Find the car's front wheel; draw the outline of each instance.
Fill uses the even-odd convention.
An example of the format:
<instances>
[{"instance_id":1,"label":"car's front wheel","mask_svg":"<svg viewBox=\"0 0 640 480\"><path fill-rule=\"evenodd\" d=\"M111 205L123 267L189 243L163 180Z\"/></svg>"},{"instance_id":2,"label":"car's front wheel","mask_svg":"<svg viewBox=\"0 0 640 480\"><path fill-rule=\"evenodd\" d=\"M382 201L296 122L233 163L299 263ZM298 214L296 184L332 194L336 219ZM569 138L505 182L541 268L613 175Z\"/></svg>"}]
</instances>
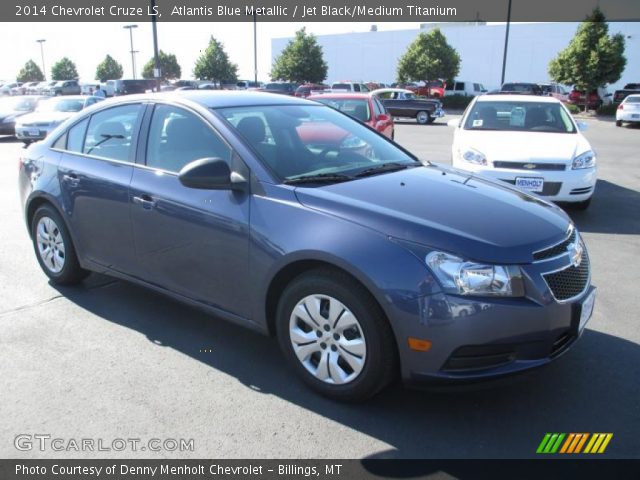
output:
<instances>
[{"instance_id":1,"label":"car's front wheel","mask_svg":"<svg viewBox=\"0 0 640 480\"><path fill-rule=\"evenodd\" d=\"M571 205L572 209L583 211L588 209L591 203L592 197L588 199L580 202L576 202Z\"/></svg>"},{"instance_id":2,"label":"car's front wheel","mask_svg":"<svg viewBox=\"0 0 640 480\"><path fill-rule=\"evenodd\" d=\"M49 205L42 205L34 214L31 225L31 232L35 253L42 270L55 284L74 284L79 282L88 275L87 271L81 268L70 236L63 220L55 209Z\"/></svg>"},{"instance_id":3,"label":"car's front wheel","mask_svg":"<svg viewBox=\"0 0 640 480\"><path fill-rule=\"evenodd\" d=\"M623 122L620 120L616 120L616 125L617 127L621 127Z\"/></svg>"},{"instance_id":4,"label":"car's front wheel","mask_svg":"<svg viewBox=\"0 0 640 480\"><path fill-rule=\"evenodd\" d=\"M396 353L393 333L383 312L368 291L346 274L329 269L318 269L299 276L288 285L281 297L277 312L277 329L279 342L285 356L306 384L321 394L341 401L361 401L374 395L391 382L396 372Z\"/></svg>"}]
</instances>

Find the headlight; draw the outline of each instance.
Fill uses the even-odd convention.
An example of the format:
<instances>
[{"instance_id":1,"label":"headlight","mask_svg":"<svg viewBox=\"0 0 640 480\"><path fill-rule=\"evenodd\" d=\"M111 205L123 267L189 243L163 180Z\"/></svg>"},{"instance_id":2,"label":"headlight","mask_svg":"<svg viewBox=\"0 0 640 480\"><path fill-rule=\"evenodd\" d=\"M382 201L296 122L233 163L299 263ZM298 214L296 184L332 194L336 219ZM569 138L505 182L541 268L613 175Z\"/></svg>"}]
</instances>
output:
<instances>
[{"instance_id":1,"label":"headlight","mask_svg":"<svg viewBox=\"0 0 640 480\"><path fill-rule=\"evenodd\" d=\"M572 165L572 169L582 169L595 167L596 163L596 157L594 151L589 150L577 156L573 160Z\"/></svg>"},{"instance_id":2,"label":"headlight","mask_svg":"<svg viewBox=\"0 0 640 480\"><path fill-rule=\"evenodd\" d=\"M459 150L459 155L460 153L461 158L470 163L481 165L487 165L487 160L484 154L472 148L468 148L464 150Z\"/></svg>"},{"instance_id":3,"label":"headlight","mask_svg":"<svg viewBox=\"0 0 640 480\"><path fill-rule=\"evenodd\" d=\"M502 266L469 262L445 252L433 251L426 255L425 262L439 280L444 290L450 293L465 295L518 297L524 295L524 289L520 269L516 266Z\"/></svg>"}]
</instances>

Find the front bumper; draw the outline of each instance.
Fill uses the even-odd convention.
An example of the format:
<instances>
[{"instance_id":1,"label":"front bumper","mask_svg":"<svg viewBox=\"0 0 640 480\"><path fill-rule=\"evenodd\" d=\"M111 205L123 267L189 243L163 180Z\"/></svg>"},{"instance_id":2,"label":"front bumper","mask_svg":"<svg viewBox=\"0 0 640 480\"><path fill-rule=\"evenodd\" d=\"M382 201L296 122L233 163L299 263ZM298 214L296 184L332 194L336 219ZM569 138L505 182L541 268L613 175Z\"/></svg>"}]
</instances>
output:
<instances>
[{"instance_id":1,"label":"front bumper","mask_svg":"<svg viewBox=\"0 0 640 480\"><path fill-rule=\"evenodd\" d=\"M527 192L536 194L547 200L555 202L579 202L589 199L593 194L597 179L597 172L595 168L572 170L569 165L567 170L559 171L537 170L501 169L471 164L467 162L458 163L454 161L454 167L469 171L480 176L496 181L501 181L515 186L517 178L540 178L544 180L544 186L541 192Z\"/></svg>"},{"instance_id":2,"label":"front bumper","mask_svg":"<svg viewBox=\"0 0 640 480\"><path fill-rule=\"evenodd\" d=\"M26 140L35 141L44 139L56 126L15 126L15 136L19 139L24 141Z\"/></svg>"}]
</instances>

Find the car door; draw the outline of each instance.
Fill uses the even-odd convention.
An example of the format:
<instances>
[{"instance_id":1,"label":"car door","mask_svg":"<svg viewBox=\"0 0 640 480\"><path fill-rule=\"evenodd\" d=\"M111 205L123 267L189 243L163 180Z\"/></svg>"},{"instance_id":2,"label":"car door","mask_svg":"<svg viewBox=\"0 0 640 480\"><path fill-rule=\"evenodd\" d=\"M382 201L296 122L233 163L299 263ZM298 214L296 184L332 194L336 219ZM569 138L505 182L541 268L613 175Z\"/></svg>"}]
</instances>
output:
<instances>
[{"instance_id":1,"label":"car door","mask_svg":"<svg viewBox=\"0 0 640 480\"><path fill-rule=\"evenodd\" d=\"M398 117L403 116L402 105L402 101L397 99L397 96L400 94L397 92L392 92L387 94L385 92L384 96L386 97L382 98L382 102L387 111L393 116Z\"/></svg>"},{"instance_id":2,"label":"car door","mask_svg":"<svg viewBox=\"0 0 640 480\"><path fill-rule=\"evenodd\" d=\"M78 251L85 258L99 265L127 273L131 272L135 258L133 239L130 222L129 193L129 184L132 176L136 142L143 109L140 102L113 107L96 113L71 127L64 138L59 139L56 144L63 152L59 168L59 178L64 210L68 216L71 229L74 233Z\"/></svg>"},{"instance_id":3,"label":"car door","mask_svg":"<svg viewBox=\"0 0 640 480\"><path fill-rule=\"evenodd\" d=\"M247 168L226 142L202 116L184 107L159 103L154 106L149 126L144 158L140 159L144 164L135 169L130 188L131 215L137 255L143 278L166 289L184 296L245 317L250 317L248 256L249 242L249 191L203 190L184 187L179 181L178 174L181 168L197 159L214 157L221 158L229 163L233 171Z\"/></svg>"}]
</instances>

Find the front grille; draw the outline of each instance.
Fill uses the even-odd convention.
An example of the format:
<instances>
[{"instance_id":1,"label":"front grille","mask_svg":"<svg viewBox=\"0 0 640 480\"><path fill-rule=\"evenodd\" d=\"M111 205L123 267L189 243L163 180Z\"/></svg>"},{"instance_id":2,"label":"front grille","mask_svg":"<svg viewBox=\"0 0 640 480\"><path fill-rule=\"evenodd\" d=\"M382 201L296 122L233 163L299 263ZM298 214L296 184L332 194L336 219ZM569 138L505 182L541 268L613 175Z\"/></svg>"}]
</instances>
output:
<instances>
[{"instance_id":1,"label":"front grille","mask_svg":"<svg viewBox=\"0 0 640 480\"><path fill-rule=\"evenodd\" d=\"M562 242L556 245L551 247L534 253L533 255L534 261L538 261L542 260L556 257L565 253L567 253L567 249L569 245L575 241L577 233L575 228L571 228L571 232L567 238Z\"/></svg>"},{"instance_id":2,"label":"front grille","mask_svg":"<svg viewBox=\"0 0 640 480\"><path fill-rule=\"evenodd\" d=\"M577 267L573 265L560 271L542 275L556 300L561 301L565 301L578 296L586 290L589 281L590 267L588 255L584 248L581 257L581 262Z\"/></svg>"},{"instance_id":3,"label":"front grille","mask_svg":"<svg viewBox=\"0 0 640 480\"><path fill-rule=\"evenodd\" d=\"M542 192L534 192L539 195L544 196L553 196L558 194L561 188L562 184L561 182L545 182L544 183ZM510 184L515 185L515 180L510 180L500 179L503 181Z\"/></svg>"},{"instance_id":4,"label":"front grille","mask_svg":"<svg viewBox=\"0 0 640 480\"><path fill-rule=\"evenodd\" d=\"M23 126L26 127L44 127L49 126L49 123L47 122L34 122L30 123L24 123Z\"/></svg>"},{"instance_id":5,"label":"front grille","mask_svg":"<svg viewBox=\"0 0 640 480\"><path fill-rule=\"evenodd\" d=\"M494 161L493 164L495 168L512 169L522 170L541 171L564 171L566 168L566 164L546 163L520 162L504 161Z\"/></svg>"},{"instance_id":6,"label":"front grille","mask_svg":"<svg viewBox=\"0 0 640 480\"><path fill-rule=\"evenodd\" d=\"M501 366L512 362L515 358L515 351L513 345L471 345L458 348L449 358L442 368L443 371L455 372L486 369Z\"/></svg>"}]
</instances>

